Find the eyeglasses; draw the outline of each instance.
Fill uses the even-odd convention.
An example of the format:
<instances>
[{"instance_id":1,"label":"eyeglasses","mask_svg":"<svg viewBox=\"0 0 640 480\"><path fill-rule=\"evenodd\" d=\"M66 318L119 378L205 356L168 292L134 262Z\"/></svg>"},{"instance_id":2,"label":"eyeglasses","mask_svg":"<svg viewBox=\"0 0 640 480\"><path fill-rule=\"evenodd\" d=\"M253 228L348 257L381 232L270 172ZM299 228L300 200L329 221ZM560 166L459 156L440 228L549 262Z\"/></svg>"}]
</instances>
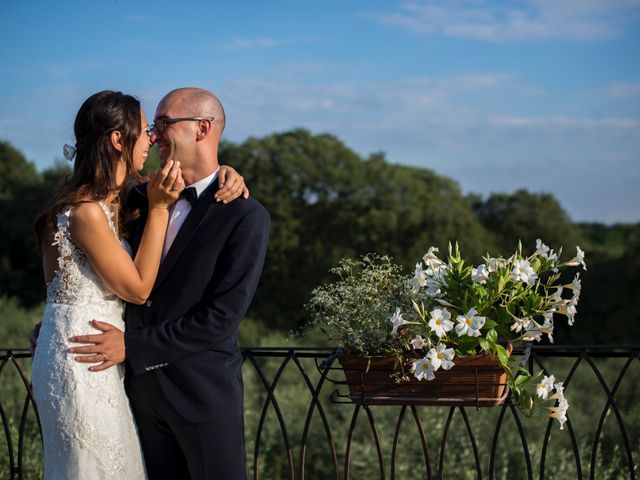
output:
<instances>
[{"instance_id":1,"label":"eyeglasses","mask_svg":"<svg viewBox=\"0 0 640 480\"><path fill-rule=\"evenodd\" d=\"M161 134L168 126L178 122L187 121L197 121L208 120L212 121L216 118L212 116L194 116L192 117L178 117L174 118L166 117L157 118L153 124L149 125L146 131L149 135L154 134Z\"/></svg>"}]
</instances>

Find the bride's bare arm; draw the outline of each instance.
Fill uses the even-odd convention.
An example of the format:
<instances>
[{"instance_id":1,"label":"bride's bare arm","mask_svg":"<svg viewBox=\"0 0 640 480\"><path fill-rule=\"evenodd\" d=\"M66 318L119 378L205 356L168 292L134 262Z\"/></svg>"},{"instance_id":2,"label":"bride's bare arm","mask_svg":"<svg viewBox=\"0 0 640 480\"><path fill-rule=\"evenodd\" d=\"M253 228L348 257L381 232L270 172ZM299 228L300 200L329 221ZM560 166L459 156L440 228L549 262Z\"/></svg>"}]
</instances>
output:
<instances>
[{"instance_id":1,"label":"bride's bare arm","mask_svg":"<svg viewBox=\"0 0 640 480\"><path fill-rule=\"evenodd\" d=\"M102 209L97 203L89 202L78 205L72 211L70 219L70 228L72 239L87 256L94 270L112 292L124 300L138 304L144 303L151 291L159 268L166 229L169 218L169 207L177 198L183 186L178 165L168 163L161 171L154 174L147 187L149 199L149 212L139 249L133 261L113 234Z\"/></svg>"}]
</instances>

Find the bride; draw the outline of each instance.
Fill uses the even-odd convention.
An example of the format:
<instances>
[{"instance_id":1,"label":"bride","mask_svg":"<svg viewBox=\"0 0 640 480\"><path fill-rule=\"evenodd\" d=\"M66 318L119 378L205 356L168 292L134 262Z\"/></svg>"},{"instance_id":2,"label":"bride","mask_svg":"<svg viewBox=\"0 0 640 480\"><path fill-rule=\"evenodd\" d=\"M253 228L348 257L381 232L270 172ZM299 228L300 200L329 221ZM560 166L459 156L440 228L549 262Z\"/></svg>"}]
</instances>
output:
<instances>
[{"instance_id":1,"label":"bride","mask_svg":"<svg viewBox=\"0 0 640 480\"><path fill-rule=\"evenodd\" d=\"M151 291L159 268L169 216L169 208L184 188L179 162L169 162L152 175L147 185L149 212L139 250L132 260L128 246L121 236L127 222L136 218L136 212L126 212L120 205L128 179L143 168L150 145L150 128L138 99L118 92L104 91L87 98L78 112L74 126L76 140L74 172L56 192L35 222L41 247L47 292L47 301L34 355L32 370L32 383L42 429L45 459L45 479L144 479L145 475L142 456L134 422L124 389L122 364L112 368L108 358L102 358L104 364L88 369L68 356L69 337L115 328L124 330L122 300L139 304L144 302ZM242 178L230 167L220 167L220 183L224 184L215 197L227 202L248 191L242 187Z\"/></svg>"}]
</instances>

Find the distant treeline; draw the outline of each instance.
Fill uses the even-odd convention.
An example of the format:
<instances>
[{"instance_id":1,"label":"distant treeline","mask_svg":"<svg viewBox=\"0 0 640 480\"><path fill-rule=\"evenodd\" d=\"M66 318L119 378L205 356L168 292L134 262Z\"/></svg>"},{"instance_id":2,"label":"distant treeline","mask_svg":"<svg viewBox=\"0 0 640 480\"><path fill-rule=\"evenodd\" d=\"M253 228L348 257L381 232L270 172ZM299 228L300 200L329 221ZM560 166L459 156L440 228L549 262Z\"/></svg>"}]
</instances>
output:
<instances>
[{"instance_id":1,"label":"distant treeline","mask_svg":"<svg viewBox=\"0 0 640 480\"><path fill-rule=\"evenodd\" d=\"M574 256L576 244L587 252L588 271L582 273L583 289L576 325L571 329L557 325L556 341L560 343L640 343L640 306L635 299L640 292L640 224L574 224L553 195L520 190L513 193L493 193L487 199L475 194L463 195L457 183L430 170L389 163L380 152L364 159L332 135L314 135L302 129L259 138L251 138L240 144L226 142L221 145L220 162L235 167L245 177L253 195L269 210L273 221L269 250L262 279L249 315L272 328L291 329L305 322L304 304L315 286L330 279L328 269L344 257L355 257L371 252L390 255L410 273L429 246L435 245L445 254L449 242L458 242L468 261L477 263L485 253L510 255L520 239L526 252L533 251L537 237L556 250L563 245L565 260ZM8 142L0 142L0 266L0 291L3 296L16 297L25 305L33 305L44 300L44 285L32 227L36 212L54 188L70 171L67 163L59 163L41 172ZM159 162L155 156L148 162L152 168Z\"/></svg>"}]
</instances>

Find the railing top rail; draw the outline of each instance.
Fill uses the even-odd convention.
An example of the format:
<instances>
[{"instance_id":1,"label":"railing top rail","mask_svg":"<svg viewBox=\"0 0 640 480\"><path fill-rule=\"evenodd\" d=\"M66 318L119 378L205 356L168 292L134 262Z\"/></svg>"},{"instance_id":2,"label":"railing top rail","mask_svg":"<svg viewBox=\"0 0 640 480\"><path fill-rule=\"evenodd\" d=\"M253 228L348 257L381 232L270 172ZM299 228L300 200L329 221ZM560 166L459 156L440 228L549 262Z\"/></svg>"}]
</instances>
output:
<instances>
[{"instance_id":1,"label":"railing top rail","mask_svg":"<svg viewBox=\"0 0 640 480\"><path fill-rule=\"evenodd\" d=\"M539 356L548 357L578 357L585 354L595 358L604 357L628 357L632 355L640 355L640 344L623 345L619 344L605 345L587 345L583 344L569 345L561 345L533 345L531 351ZM241 348L242 353L249 353L254 356L265 357L285 357L293 355L303 358L309 358L327 356L335 351L335 347L321 346L289 346L285 347L279 346L246 346ZM8 347L0 346L0 358L11 356L19 358L25 358L31 356L31 350L27 347ZM524 353L524 348L515 348L513 354L520 355Z\"/></svg>"}]
</instances>

